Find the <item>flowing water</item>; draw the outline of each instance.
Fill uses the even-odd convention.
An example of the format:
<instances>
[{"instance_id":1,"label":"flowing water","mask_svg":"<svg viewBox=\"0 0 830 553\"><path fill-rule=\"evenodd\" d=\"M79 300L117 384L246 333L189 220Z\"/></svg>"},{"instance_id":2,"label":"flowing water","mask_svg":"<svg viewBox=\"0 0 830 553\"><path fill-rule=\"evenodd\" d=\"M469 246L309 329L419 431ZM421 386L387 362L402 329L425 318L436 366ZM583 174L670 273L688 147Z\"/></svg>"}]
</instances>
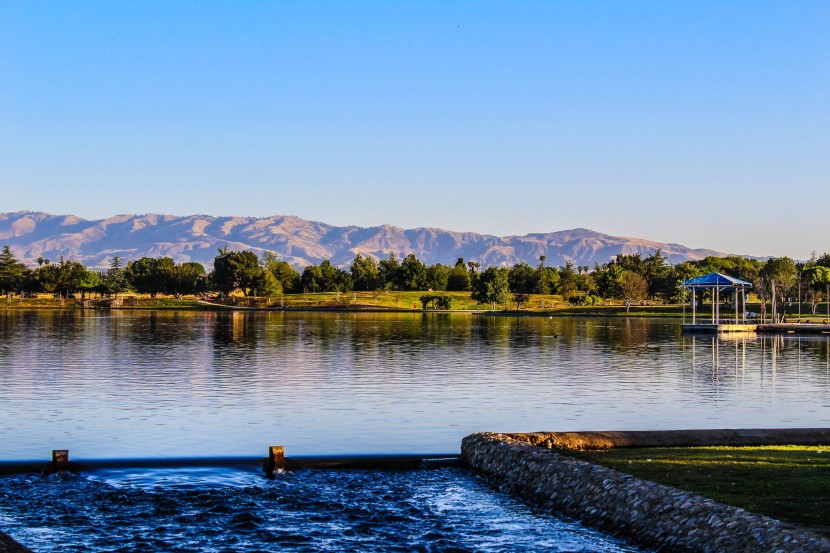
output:
<instances>
[{"instance_id":1,"label":"flowing water","mask_svg":"<svg viewBox=\"0 0 830 553\"><path fill-rule=\"evenodd\" d=\"M266 480L259 474L238 469L168 470L101 471L80 477L13 476L0 479L0 527L37 552L155 552L164 553L297 551L412 552L620 552L636 550L581 526L536 513L508 497L493 492L481 482L458 469L403 471L334 471L302 470Z\"/></svg>"},{"instance_id":2,"label":"flowing water","mask_svg":"<svg viewBox=\"0 0 830 553\"><path fill-rule=\"evenodd\" d=\"M403 453L457 453L462 436L480 430L502 431L827 426L830 419L830 337L763 336L681 336L678 321L665 319L500 317L466 315L406 314L159 312L10 312L0 315L0 461L47 458L51 449L67 448L74 459L196 458L264 455L268 444L284 444L288 455ZM268 483L247 470L215 469L161 477L148 468L131 475L114 472L57 480L26 476L0 478L0 527L35 544L58 538L78 545L76 551L112 551L120 534L139 544L128 551L259 551L296 541L291 550L504 550L506 543L522 544L513 550L542 549L553 534L560 550L611 551L620 546L581 528L538 516L485 489L475 479L454 470L396 472L300 471ZM52 507L38 510L38 500Z\"/></svg>"}]
</instances>

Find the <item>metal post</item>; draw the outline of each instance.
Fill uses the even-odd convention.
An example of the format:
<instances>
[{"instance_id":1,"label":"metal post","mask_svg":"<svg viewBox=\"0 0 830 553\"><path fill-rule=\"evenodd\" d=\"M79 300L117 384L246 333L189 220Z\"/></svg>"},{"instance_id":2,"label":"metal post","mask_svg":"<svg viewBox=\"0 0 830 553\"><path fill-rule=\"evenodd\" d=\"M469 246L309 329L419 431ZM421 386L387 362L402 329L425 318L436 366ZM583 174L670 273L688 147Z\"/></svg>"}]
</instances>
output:
<instances>
[{"instance_id":1,"label":"metal post","mask_svg":"<svg viewBox=\"0 0 830 553\"><path fill-rule=\"evenodd\" d=\"M696 289L692 287L691 292L692 314L692 325L696 324Z\"/></svg>"},{"instance_id":2,"label":"metal post","mask_svg":"<svg viewBox=\"0 0 830 553\"><path fill-rule=\"evenodd\" d=\"M715 309L716 303L715 298L716 292L716 288L712 288L712 324L716 324L715 319Z\"/></svg>"}]
</instances>

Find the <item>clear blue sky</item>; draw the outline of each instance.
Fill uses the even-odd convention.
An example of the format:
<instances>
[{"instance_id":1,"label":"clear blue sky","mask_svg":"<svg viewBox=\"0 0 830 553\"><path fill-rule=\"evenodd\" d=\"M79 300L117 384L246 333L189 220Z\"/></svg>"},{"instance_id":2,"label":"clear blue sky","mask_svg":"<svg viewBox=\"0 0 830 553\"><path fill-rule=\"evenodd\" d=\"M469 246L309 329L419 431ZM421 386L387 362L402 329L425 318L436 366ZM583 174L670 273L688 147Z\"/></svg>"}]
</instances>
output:
<instances>
[{"instance_id":1,"label":"clear blue sky","mask_svg":"<svg viewBox=\"0 0 830 553\"><path fill-rule=\"evenodd\" d=\"M576 2L126 2L34 2L8 0L0 6L0 211L41 210L101 219L121 212L263 216L286 213L333 224L427 226L505 235L585 227L604 232L754 255L788 255L801 258L830 247L830 2Z\"/></svg>"}]
</instances>

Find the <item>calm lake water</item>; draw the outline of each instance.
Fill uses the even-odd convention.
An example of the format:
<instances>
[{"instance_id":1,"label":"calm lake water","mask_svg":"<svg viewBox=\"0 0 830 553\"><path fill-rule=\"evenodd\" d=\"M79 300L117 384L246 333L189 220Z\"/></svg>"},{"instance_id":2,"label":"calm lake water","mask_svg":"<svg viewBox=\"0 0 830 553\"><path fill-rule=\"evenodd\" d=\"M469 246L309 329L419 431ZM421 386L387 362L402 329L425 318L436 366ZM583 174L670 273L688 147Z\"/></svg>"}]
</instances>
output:
<instances>
[{"instance_id":1,"label":"calm lake water","mask_svg":"<svg viewBox=\"0 0 830 553\"><path fill-rule=\"evenodd\" d=\"M231 313L209 312L10 312L0 315L0 460L45 459L51 449L68 448L75 459L240 456L264 455L268 444L285 444L288 455L457 452L462 436L476 431L601 430L742 427L809 427L830 425L830 337L744 336L724 338L680 336L679 321L662 319L493 317L453 314Z\"/></svg>"}]
</instances>

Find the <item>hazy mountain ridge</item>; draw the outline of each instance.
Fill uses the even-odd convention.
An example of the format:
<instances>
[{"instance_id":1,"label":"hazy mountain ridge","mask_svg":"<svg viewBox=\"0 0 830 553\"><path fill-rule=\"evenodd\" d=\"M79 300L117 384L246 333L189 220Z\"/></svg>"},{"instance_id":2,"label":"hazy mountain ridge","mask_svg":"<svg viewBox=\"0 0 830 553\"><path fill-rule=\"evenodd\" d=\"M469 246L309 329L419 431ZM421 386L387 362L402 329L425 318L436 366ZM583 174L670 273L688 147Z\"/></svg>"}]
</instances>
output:
<instances>
[{"instance_id":1,"label":"hazy mountain ridge","mask_svg":"<svg viewBox=\"0 0 830 553\"><path fill-rule=\"evenodd\" d=\"M563 265L568 260L581 267L602 263L621 253L649 255L658 248L674 263L690 259L701 259L707 255L723 256L720 252L640 239L607 235L586 229L578 229L504 237L431 228L404 229L388 225L373 227L338 227L293 216L251 217L219 217L203 215L175 216L158 214L118 215L102 220L85 220L72 215L55 215L39 212L0 213L0 245L9 245L17 257L32 267L40 257L56 260L60 255L92 267L106 267L113 256L119 255L126 261L143 257L170 256L177 262L197 261L210 266L219 248L248 249L260 254L269 250L298 267L319 263L326 258L341 266L348 265L357 253L383 259L391 253L402 256L412 253L426 263L454 263L458 257L479 262L483 265L511 265L521 261L536 265L541 255L545 255L549 266Z\"/></svg>"}]
</instances>

